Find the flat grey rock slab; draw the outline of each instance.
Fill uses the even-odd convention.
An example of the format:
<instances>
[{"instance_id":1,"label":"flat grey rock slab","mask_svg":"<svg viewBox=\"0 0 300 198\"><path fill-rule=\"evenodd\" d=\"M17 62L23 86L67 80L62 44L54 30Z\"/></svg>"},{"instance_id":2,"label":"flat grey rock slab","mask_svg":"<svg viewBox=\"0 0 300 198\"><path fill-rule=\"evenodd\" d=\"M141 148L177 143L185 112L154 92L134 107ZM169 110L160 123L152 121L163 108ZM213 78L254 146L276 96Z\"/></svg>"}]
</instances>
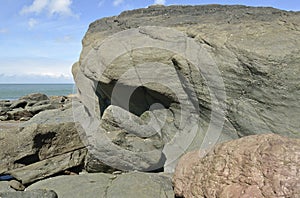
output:
<instances>
[{"instance_id":1,"label":"flat grey rock slab","mask_svg":"<svg viewBox=\"0 0 300 198\"><path fill-rule=\"evenodd\" d=\"M27 190L40 189L53 190L57 193L58 197L69 198L80 198L84 197L89 198L97 197L106 198L166 198L173 198L174 195L172 187L171 178L165 175L160 174L135 172L125 174L117 175L99 173L85 174L73 176L60 176L44 180L33 184L26 189Z\"/></svg>"}]
</instances>

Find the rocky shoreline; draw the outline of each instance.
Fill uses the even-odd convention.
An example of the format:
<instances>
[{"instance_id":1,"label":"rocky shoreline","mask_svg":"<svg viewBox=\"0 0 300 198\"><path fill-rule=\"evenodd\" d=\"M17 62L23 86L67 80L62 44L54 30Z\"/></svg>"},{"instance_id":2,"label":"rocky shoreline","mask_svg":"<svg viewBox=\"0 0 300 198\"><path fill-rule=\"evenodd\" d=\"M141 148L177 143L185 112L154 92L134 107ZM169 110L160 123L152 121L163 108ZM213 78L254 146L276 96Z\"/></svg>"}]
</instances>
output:
<instances>
[{"instance_id":1,"label":"rocky shoreline","mask_svg":"<svg viewBox=\"0 0 300 198\"><path fill-rule=\"evenodd\" d=\"M48 98L46 95L37 93L25 96L15 101L0 101L0 103L7 111L1 111L4 117L17 119L13 120L0 121L0 137L1 141L0 150L0 196L5 197L75 197L115 197L143 197L146 193L148 197L155 197L162 193L168 197L174 197L172 186L171 175L162 173L158 173L124 172L105 165L100 161L89 155L78 134L73 118L71 102L74 97L60 96ZM48 103L41 111L28 119L22 119L27 113L18 113L17 116L10 116L12 111L15 112L15 104L35 104ZM18 111L22 112L27 110L26 105L23 105L22 109L17 105ZM48 104L53 105L53 108L48 109ZM147 189L142 190L144 185L148 185ZM37 98L42 98L39 102ZM141 188L139 192L136 189ZM122 189L126 186L126 190Z\"/></svg>"},{"instance_id":2,"label":"rocky shoreline","mask_svg":"<svg viewBox=\"0 0 300 198\"><path fill-rule=\"evenodd\" d=\"M75 198L88 197L118 198L233 197L300 197L300 121L299 85L300 45L300 13L283 11L272 8L259 8L240 6L207 5L203 6L157 6L125 12L118 16L98 20L91 24L83 40L83 48L79 61L73 65L72 70L77 89L77 96L59 96L51 97L38 93L31 94L14 101L0 101L0 197L7 198L16 197Z\"/></svg>"},{"instance_id":3,"label":"rocky shoreline","mask_svg":"<svg viewBox=\"0 0 300 198\"><path fill-rule=\"evenodd\" d=\"M180 197L240 197L244 196L269 197L277 195L285 196L289 194L295 197L300 194L299 187L299 163L300 139L293 139L273 134L259 135L253 135L220 144L203 158L198 150L187 154L180 160L174 174L166 173L159 171L152 172L122 171L106 165L98 159L93 157L81 140L72 117L71 98L64 96L54 98L64 98L64 102L57 105L57 109L47 109L35 115L28 121L0 121L0 138L1 142L0 149L0 196L4 198L33 198L53 198L60 197L65 198L78 197L132 197L163 197L167 198ZM281 181L280 186L274 185L275 181ZM286 186L284 190L281 186ZM219 193L217 189L222 189Z\"/></svg>"},{"instance_id":4,"label":"rocky shoreline","mask_svg":"<svg viewBox=\"0 0 300 198\"><path fill-rule=\"evenodd\" d=\"M33 116L41 112L46 110L57 109L61 108L61 109L71 107L65 107L69 104L70 105L71 100L72 96L54 96L48 97L47 95L39 93L33 93L22 97L17 100L9 101L11 100L4 100L0 101L0 121L7 121L12 123L14 123L10 121L26 121L30 120Z\"/></svg>"}]
</instances>

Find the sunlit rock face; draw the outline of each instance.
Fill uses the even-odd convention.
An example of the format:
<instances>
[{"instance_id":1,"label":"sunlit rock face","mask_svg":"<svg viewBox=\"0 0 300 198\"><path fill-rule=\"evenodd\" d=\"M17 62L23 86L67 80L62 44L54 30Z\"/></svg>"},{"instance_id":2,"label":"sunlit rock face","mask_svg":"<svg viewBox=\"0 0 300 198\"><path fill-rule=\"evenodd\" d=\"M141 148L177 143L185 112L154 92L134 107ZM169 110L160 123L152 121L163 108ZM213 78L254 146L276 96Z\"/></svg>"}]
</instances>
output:
<instances>
[{"instance_id":1,"label":"sunlit rock face","mask_svg":"<svg viewBox=\"0 0 300 198\"><path fill-rule=\"evenodd\" d=\"M207 5L209 6L157 6L125 12L118 16L98 20L91 24L83 40L83 47L79 61L75 63L72 69L80 100L73 103L74 119L81 124L81 135L92 154L105 163L118 169L151 171L164 167L165 171L173 171L179 157L187 151L198 149L207 150L216 143L254 134L275 133L294 138L299 138L300 94L299 75L300 55L300 13L283 11L271 8L256 8L240 6Z\"/></svg>"},{"instance_id":2,"label":"sunlit rock face","mask_svg":"<svg viewBox=\"0 0 300 198\"><path fill-rule=\"evenodd\" d=\"M298 197L300 194L300 179L299 175L300 163L299 159L300 147L300 139L293 139L274 134L264 134L260 135L252 135L218 145L204 157L199 156L199 151L190 152L182 157L177 166L174 176L173 181L175 193L178 197L192 198L193 197L278 197Z\"/></svg>"}]
</instances>

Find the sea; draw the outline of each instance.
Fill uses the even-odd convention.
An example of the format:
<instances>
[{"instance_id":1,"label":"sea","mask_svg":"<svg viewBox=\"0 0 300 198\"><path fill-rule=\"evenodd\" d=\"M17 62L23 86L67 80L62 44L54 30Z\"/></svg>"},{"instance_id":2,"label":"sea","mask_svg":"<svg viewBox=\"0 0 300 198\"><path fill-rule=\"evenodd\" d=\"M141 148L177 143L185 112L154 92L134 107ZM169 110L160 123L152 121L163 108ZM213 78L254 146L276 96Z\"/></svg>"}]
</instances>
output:
<instances>
[{"instance_id":1,"label":"sea","mask_svg":"<svg viewBox=\"0 0 300 198\"><path fill-rule=\"evenodd\" d=\"M47 95L48 96L65 96L76 93L75 92L75 85L73 84L0 84L0 100L16 100L21 97L32 93L42 93Z\"/></svg>"}]
</instances>

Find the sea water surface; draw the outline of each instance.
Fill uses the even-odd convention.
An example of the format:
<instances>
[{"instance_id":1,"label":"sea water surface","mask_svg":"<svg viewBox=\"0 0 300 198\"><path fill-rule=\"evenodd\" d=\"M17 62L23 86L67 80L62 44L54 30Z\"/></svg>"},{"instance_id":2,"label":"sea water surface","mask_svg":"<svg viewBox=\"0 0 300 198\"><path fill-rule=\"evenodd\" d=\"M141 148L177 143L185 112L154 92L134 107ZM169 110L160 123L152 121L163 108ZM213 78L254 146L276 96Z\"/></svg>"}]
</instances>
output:
<instances>
[{"instance_id":1,"label":"sea water surface","mask_svg":"<svg viewBox=\"0 0 300 198\"><path fill-rule=\"evenodd\" d=\"M0 84L0 100L15 100L25 95L27 95L33 93L43 93L47 95L48 96L67 96L67 95L75 93L74 89L76 85L72 84Z\"/></svg>"}]
</instances>

